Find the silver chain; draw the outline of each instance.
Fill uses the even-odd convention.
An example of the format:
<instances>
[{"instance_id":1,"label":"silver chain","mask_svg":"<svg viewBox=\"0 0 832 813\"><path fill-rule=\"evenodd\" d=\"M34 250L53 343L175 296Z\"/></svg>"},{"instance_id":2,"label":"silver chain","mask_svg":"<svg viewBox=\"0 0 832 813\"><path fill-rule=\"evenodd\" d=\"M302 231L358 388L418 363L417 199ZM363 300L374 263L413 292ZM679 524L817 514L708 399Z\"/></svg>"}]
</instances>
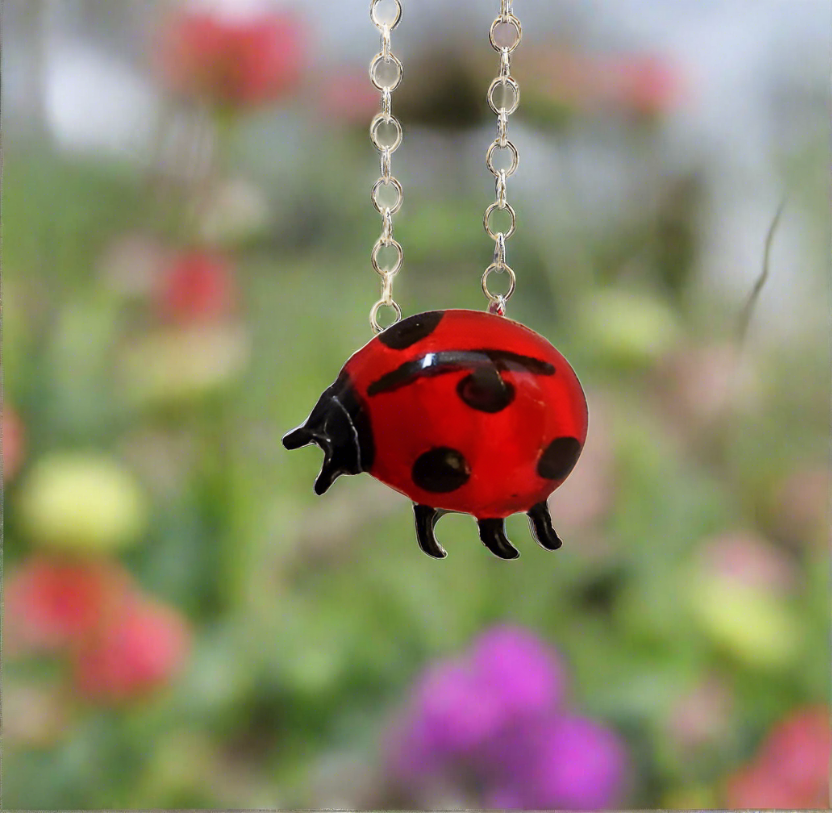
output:
<instances>
[{"instance_id":1,"label":"silver chain","mask_svg":"<svg viewBox=\"0 0 832 813\"><path fill-rule=\"evenodd\" d=\"M403 131L400 123L392 114L392 93L400 86L403 76L402 62L392 53L391 34L402 18L402 0L387 0L394 8L392 19L382 20L379 16L379 7L385 0L371 0L370 15L381 36L381 50L372 60L369 71L372 83L381 93L381 112L373 118L370 128L370 137L380 155L381 175L373 187L372 196L373 205L382 217L382 234L374 246L371 256L372 267L382 279L382 289L381 298L373 307L370 314L370 324L377 334L384 329L379 320L381 310L386 308L392 311L393 325L402 318L402 310L393 298L393 281L403 266L404 255L402 247L393 237L393 217L401 208L404 199L403 186L392 174L392 155L402 145ZM380 256L383 249L392 249L392 265L383 265ZM380 196L386 192L387 196L383 201Z\"/></svg>"},{"instance_id":2,"label":"silver chain","mask_svg":"<svg viewBox=\"0 0 832 813\"><path fill-rule=\"evenodd\" d=\"M489 301L489 312L504 316L507 302L516 289L516 274L506 261L506 242L516 231L516 212L508 202L507 181L517 170L519 163L519 153L516 147L508 138L508 119L518 108L520 101L520 86L511 75L511 63L512 55L522 41L522 25L513 12L513 0L501 0L501 12L491 25L489 37L491 45L500 55L500 74L491 84L487 96L489 105L497 117L497 137L489 147L486 156L486 165L496 180L496 201L487 208L484 218L484 226L487 233L495 242L494 258L482 277L482 289ZM503 294L494 293L489 289L488 280L493 273L508 274L508 290ZM492 217L496 211L506 212L510 220L507 231L493 231ZM503 159L499 167L494 161L499 158ZM502 98L495 96L499 92Z\"/></svg>"}]
</instances>

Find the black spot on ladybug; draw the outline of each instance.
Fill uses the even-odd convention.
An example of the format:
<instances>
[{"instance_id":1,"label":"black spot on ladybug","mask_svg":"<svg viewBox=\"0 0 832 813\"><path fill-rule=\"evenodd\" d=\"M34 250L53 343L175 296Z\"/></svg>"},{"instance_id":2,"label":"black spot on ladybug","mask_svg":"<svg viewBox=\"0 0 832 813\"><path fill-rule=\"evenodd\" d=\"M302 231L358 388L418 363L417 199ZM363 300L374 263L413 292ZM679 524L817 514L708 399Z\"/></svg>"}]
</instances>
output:
<instances>
[{"instance_id":1,"label":"black spot on ladybug","mask_svg":"<svg viewBox=\"0 0 832 813\"><path fill-rule=\"evenodd\" d=\"M470 478L470 467L464 456L457 450L446 447L437 447L421 455L416 461L412 470L412 480L419 488L432 493L446 493L454 491L463 486Z\"/></svg>"},{"instance_id":2,"label":"black spot on ladybug","mask_svg":"<svg viewBox=\"0 0 832 813\"><path fill-rule=\"evenodd\" d=\"M488 413L498 413L510 405L515 397L515 390L511 383L504 381L495 367L483 367L475 371L460 381L457 387L457 393L464 403L475 410Z\"/></svg>"},{"instance_id":3,"label":"black spot on ladybug","mask_svg":"<svg viewBox=\"0 0 832 813\"><path fill-rule=\"evenodd\" d=\"M542 478L553 480L561 480L567 477L574 467L580 455L582 447L578 440L573 437L560 437L551 442L543 452L538 462L537 471Z\"/></svg>"},{"instance_id":4,"label":"black spot on ladybug","mask_svg":"<svg viewBox=\"0 0 832 813\"><path fill-rule=\"evenodd\" d=\"M404 350L422 340L434 332L444 315L442 311L432 311L410 317L392 326L381 333L378 338L381 343L393 350Z\"/></svg>"},{"instance_id":5,"label":"black spot on ladybug","mask_svg":"<svg viewBox=\"0 0 832 813\"><path fill-rule=\"evenodd\" d=\"M383 393L395 391L408 385L421 378L438 376L463 370L495 369L499 371L509 370L521 373L544 376L552 376L556 372L554 366L539 359L505 351L488 349L464 351L445 351L427 354L406 363L384 375L369 386L367 392L370 397Z\"/></svg>"}]
</instances>

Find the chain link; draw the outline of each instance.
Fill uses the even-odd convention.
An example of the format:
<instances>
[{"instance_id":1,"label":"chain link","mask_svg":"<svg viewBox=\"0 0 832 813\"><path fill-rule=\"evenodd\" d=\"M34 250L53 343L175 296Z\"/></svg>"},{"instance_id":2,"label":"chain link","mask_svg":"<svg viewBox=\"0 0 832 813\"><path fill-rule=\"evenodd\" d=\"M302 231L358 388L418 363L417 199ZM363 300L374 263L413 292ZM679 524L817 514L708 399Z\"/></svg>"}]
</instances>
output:
<instances>
[{"instance_id":1,"label":"chain link","mask_svg":"<svg viewBox=\"0 0 832 813\"><path fill-rule=\"evenodd\" d=\"M514 175L519 165L519 153L516 146L508 139L508 119L518 108L520 101L520 86L511 74L511 62L513 53L522 42L522 25L513 12L513 0L500 0L501 6L499 15L492 24L489 33L489 39L492 46L500 55L499 76L492 82L487 95L489 106L497 117L497 136L486 152L486 166L495 178L496 201L487 208L484 218L484 226L487 233L495 242L494 260L485 271L482 280L482 288L489 302L488 311L504 316L508 299L513 295L516 287L516 274L506 262L506 242L516 231L516 213L508 201L508 179ZM494 273L507 275L509 284L506 293L493 293L489 287L489 279ZM510 219L507 231L494 231L491 218L497 211L507 213ZM508 167L497 164L504 164L510 158Z\"/></svg>"},{"instance_id":2,"label":"chain link","mask_svg":"<svg viewBox=\"0 0 832 813\"><path fill-rule=\"evenodd\" d=\"M380 177L372 188L372 203L382 218L382 235L374 245L371 255L372 267L382 280L381 298L373 307L370 314L370 322L374 332L379 333L389 325L382 326L379 320L381 310L386 309L392 313L393 325L401 319L403 313L393 297L393 282L403 265L404 255L402 247L394 238L393 216L401 209L404 199L403 185L392 175L392 155L401 145L403 138L402 126L392 113L392 94L404 79L402 62L392 53L392 33L402 18L402 0L386 0L394 6L393 20L382 20L379 15L379 7L385 0L370 0L370 16L381 37L381 51L372 59L369 72L372 83L381 93L381 112L374 117L370 127L370 137L380 156ZM380 256L383 249L389 249L385 263ZM383 201L382 196L386 191L388 198Z\"/></svg>"}]
</instances>

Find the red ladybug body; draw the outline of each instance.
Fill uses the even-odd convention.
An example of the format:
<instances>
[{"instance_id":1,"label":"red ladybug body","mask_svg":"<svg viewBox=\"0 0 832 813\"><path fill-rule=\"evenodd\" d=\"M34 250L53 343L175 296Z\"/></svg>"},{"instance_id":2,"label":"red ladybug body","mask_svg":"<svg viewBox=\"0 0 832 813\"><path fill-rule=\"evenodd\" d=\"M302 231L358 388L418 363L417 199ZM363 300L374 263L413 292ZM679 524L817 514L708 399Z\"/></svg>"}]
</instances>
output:
<instances>
[{"instance_id":1,"label":"red ladybug body","mask_svg":"<svg viewBox=\"0 0 832 813\"><path fill-rule=\"evenodd\" d=\"M500 558L516 558L519 554L505 536L504 518L520 511L528 513L535 537L546 548L555 549L562 544L552 528L546 500L571 472L585 443L588 420L586 400L577 377L566 359L547 341L528 328L505 318L477 311L453 310L423 313L406 319L380 334L348 360L336 382L322 396L307 422L283 439L287 449L315 443L325 451L325 463L314 489L321 495L339 475L365 471L415 501L417 534L421 548L436 558L446 555L433 536L437 519L447 511L469 513L478 519L482 541Z\"/></svg>"}]
</instances>

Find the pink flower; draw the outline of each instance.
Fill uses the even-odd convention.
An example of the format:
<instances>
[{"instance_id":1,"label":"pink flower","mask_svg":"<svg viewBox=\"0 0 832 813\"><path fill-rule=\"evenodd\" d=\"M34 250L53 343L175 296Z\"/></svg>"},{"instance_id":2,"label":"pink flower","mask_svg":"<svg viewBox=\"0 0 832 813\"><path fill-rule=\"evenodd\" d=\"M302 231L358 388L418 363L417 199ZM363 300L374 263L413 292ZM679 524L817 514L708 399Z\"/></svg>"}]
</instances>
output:
<instances>
[{"instance_id":1,"label":"pink flower","mask_svg":"<svg viewBox=\"0 0 832 813\"><path fill-rule=\"evenodd\" d=\"M75 561L56 557L39 556L31 559L11 572L7 580L5 592L6 646L9 653L26 654L40 652L55 652L65 648L78 646L83 639L93 633L104 617L118 610L129 587L129 577L119 567L109 562L98 560Z\"/></svg>"},{"instance_id":2,"label":"pink flower","mask_svg":"<svg viewBox=\"0 0 832 813\"><path fill-rule=\"evenodd\" d=\"M734 701L729 687L715 675L710 675L679 696L672 707L667 722L667 730L674 744L682 751L686 753L711 745L723 736L728 725Z\"/></svg>"},{"instance_id":3,"label":"pink flower","mask_svg":"<svg viewBox=\"0 0 832 813\"><path fill-rule=\"evenodd\" d=\"M2 451L3 481L10 481L19 469L24 457L25 447L24 428L19 415L6 403L3 407L2 422Z\"/></svg>"},{"instance_id":4,"label":"pink flower","mask_svg":"<svg viewBox=\"0 0 832 813\"><path fill-rule=\"evenodd\" d=\"M344 124L366 126L379 109L379 92L375 90L368 79L366 71L357 71L346 68L321 77L322 86L317 97L320 101L320 113L327 118L331 117Z\"/></svg>"},{"instance_id":5,"label":"pink flower","mask_svg":"<svg viewBox=\"0 0 832 813\"><path fill-rule=\"evenodd\" d=\"M678 103L683 91L683 81L676 66L653 54L630 54L606 56L562 50L551 50L531 57L538 86L545 88L545 97L550 101L568 108L586 111L601 109L612 109L643 116L655 116L665 112Z\"/></svg>"},{"instance_id":6,"label":"pink flower","mask_svg":"<svg viewBox=\"0 0 832 813\"><path fill-rule=\"evenodd\" d=\"M777 595L785 595L793 589L797 580L797 573L794 565L787 554L765 539L747 531L736 531L722 534L702 543L698 555L703 571L711 576Z\"/></svg>"},{"instance_id":7,"label":"pink flower","mask_svg":"<svg viewBox=\"0 0 832 813\"><path fill-rule=\"evenodd\" d=\"M158 55L159 70L166 84L175 93L220 107L238 109L260 106L287 97L300 78L303 58L303 31L297 19L289 15L265 14L243 20L229 20L204 12L186 9L173 16L163 29Z\"/></svg>"},{"instance_id":8,"label":"pink flower","mask_svg":"<svg viewBox=\"0 0 832 813\"><path fill-rule=\"evenodd\" d=\"M615 79L614 84L616 101L625 109L644 116L654 116L662 113L673 107L678 102L681 91L681 83L677 71L661 58L653 55L636 55L618 59L608 66Z\"/></svg>"},{"instance_id":9,"label":"pink flower","mask_svg":"<svg viewBox=\"0 0 832 813\"><path fill-rule=\"evenodd\" d=\"M736 403L747 399L736 347L726 343L721 345L689 346L676 349L660 361L655 370L655 387L665 412L679 433L685 438L691 438L692 442L701 443L703 433L715 427L728 416L730 410Z\"/></svg>"},{"instance_id":10,"label":"pink flower","mask_svg":"<svg viewBox=\"0 0 832 813\"><path fill-rule=\"evenodd\" d=\"M126 603L122 611L115 614L76 653L73 672L75 686L79 694L94 702L105 704L116 704L142 697L170 682L183 668L189 648L190 634L184 619L171 608L143 597L135 596L132 600Z\"/></svg>"},{"instance_id":11,"label":"pink flower","mask_svg":"<svg viewBox=\"0 0 832 813\"><path fill-rule=\"evenodd\" d=\"M829 767L832 738L830 731L830 711L825 705L800 709L781 722L771 731L754 761L729 779L727 790L728 806L732 808L827 808L829 804Z\"/></svg>"},{"instance_id":12,"label":"pink flower","mask_svg":"<svg viewBox=\"0 0 832 813\"><path fill-rule=\"evenodd\" d=\"M217 320L232 311L236 302L236 289L230 263L220 255L198 250L193 250L174 257L161 276L157 293L157 307L164 319L180 324L187 324Z\"/></svg>"}]
</instances>

